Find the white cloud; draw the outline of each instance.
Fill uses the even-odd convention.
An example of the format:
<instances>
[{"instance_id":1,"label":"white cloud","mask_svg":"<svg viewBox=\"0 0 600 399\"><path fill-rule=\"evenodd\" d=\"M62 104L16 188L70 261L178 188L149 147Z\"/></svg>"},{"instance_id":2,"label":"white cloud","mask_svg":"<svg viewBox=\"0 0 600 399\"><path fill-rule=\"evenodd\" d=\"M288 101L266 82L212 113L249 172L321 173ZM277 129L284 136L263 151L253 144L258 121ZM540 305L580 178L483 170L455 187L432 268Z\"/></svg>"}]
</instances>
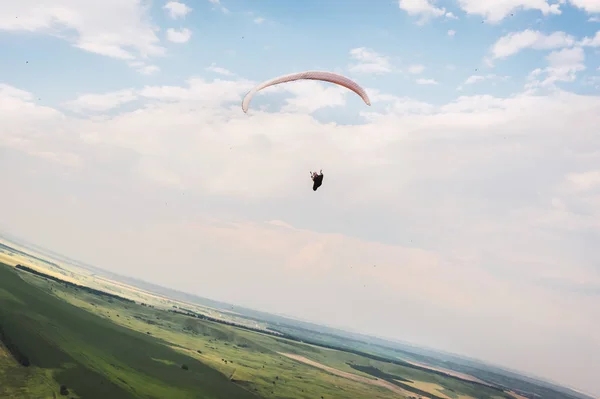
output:
<instances>
[{"instance_id":1,"label":"white cloud","mask_svg":"<svg viewBox=\"0 0 600 399\"><path fill-rule=\"evenodd\" d=\"M486 75L473 75L466 79L464 83L462 84L466 85L470 85L487 80L496 81L505 81L509 79L509 77L507 76L499 76L495 74L488 74Z\"/></svg>"},{"instance_id":2,"label":"white cloud","mask_svg":"<svg viewBox=\"0 0 600 399\"><path fill-rule=\"evenodd\" d=\"M130 89L123 90L102 94L87 94L79 96L77 99L65 103L64 106L74 111L79 112L92 111L103 112L117 107L123 104L136 100L137 96L135 92Z\"/></svg>"},{"instance_id":3,"label":"white cloud","mask_svg":"<svg viewBox=\"0 0 600 399\"><path fill-rule=\"evenodd\" d=\"M451 19L458 19L458 17L453 14L455 13L449 12L448 12L445 14L446 18Z\"/></svg>"},{"instance_id":4,"label":"white cloud","mask_svg":"<svg viewBox=\"0 0 600 399\"><path fill-rule=\"evenodd\" d=\"M154 27L150 23L146 7L137 0L109 0L98 2L89 2L66 0L48 0L42 4L33 0L0 2L0 30L23 32L48 33L71 42L75 47L94 53L119 59L132 60L139 57L164 55L164 48L160 46Z\"/></svg>"},{"instance_id":5,"label":"white cloud","mask_svg":"<svg viewBox=\"0 0 600 399\"><path fill-rule=\"evenodd\" d=\"M600 13L600 2L596 0L569 0L570 4L581 9L582 9L588 13Z\"/></svg>"},{"instance_id":6,"label":"white cloud","mask_svg":"<svg viewBox=\"0 0 600 399\"><path fill-rule=\"evenodd\" d=\"M214 82L207 82L198 78L193 78L188 80L188 87L172 86L146 86L140 92L141 96L166 102L180 102L187 101L206 106L205 104L211 104L214 106L220 106L224 103L235 102L239 100L240 96L246 93L256 83L245 80L225 80L215 79Z\"/></svg>"},{"instance_id":7,"label":"white cloud","mask_svg":"<svg viewBox=\"0 0 600 399\"><path fill-rule=\"evenodd\" d=\"M412 99L408 97L399 97L394 95L383 93L376 89L368 89L369 96L373 104L385 104L386 113L387 112L394 115L422 115L431 114L435 111L435 107L428 103ZM368 119L372 116L377 116L380 114L374 113L364 113L363 115Z\"/></svg>"},{"instance_id":8,"label":"white cloud","mask_svg":"<svg viewBox=\"0 0 600 399\"><path fill-rule=\"evenodd\" d=\"M4 83L0 83L0 98L6 101L12 99L16 99L20 100L27 101L33 100L34 96L30 93L24 90L18 89L14 87Z\"/></svg>"},{"instance_id":9,"label":"white cloud","mask_svg":"<svg viewBox=\"0 0 600 399\"><path fill-rule=\"evenodd\" d=\"M233 76L234 74L230 71L227 69L220 67L219 67L214 63L213 63L208 67L207 66L206 70L212 72L222 75L227 76Z\"/></svg>"},{"instance_id":10,"label":"white cloud","mask_svg":"<svg viewBox=\"0 0 600 399\"><path fill-rule=\"evenodd\" d=\"M588 22L600 22L600 17L590 17L588 20Z\"/></svg>"},{"instance_id":11,"label":"white cloud","mask_svg":"<svg viewBox=\"0 0 600 399\"><path fill-rule=\"evenodd\" d=\"M177 43L185 43L191 39L192 34L191 30L187 28L183 28L179 30L174 29L170 27L167 31L167 39L172 42Z\"/></svg>"},{"instance_id":12,"label":"white cloud","mask_svg":"<svg viewBox=\"0 0 600 399\"><path fill-rule=\"evenodd\" d=\"M583 191L587 191L600 186L600 170L593 170L580 173L572 173L567 176L567 180L574 185L577 190Z\"/></svg>"},{"instance_id":13,"label":"white cloud","mask_svg":"<svg viewBox=\"0 0 600 399\"><path fill-rule=\"evenodd\" d=\"M169 13L170 18L175 19L183 18L193 10L184 3L176 1L170 1L162 7Z\"/></svg>"},{"instance_id":14,"label":"white cloud","mask_svg":"<svg viewBox=\"0 0 600 399\"><path fill-rule=\"evenodd\" d=\"M415 64L414 65L410 65L408 69L408 72L412 74L420 74L424 71L425 67L423 65Z\"/></svg>"},{"instance_id":15,"label":"white cloud","mask_svg":"<svg viewBox=\"0 0 600 399\"><path fill-rule=\"evenodd\" d=\"M350 94L348 90L339 86L326 85L313 81L291 82L285 90L295 95L293 97L286 100L286 104L282 109L283 112L292 112L311 113L319 109L340 106L346 104L346 99Z\"/></svg>"},{"instance_id":16,"label":"white cloud","mask_svg":"<svg viewBox=\"0 0 600 399\"><path fill-rule=\"evenodd\" d=\"M555 67L567 66L576 65L582 65L585 58L585 54L582 48L576 47L577 48L564 49L550 53L547 57L550 66Z\"/></svg>"},{"instance_id":17,"label":"white cloud","mask_svg":"<svg viewBox=\"0 0 600 399\"><path fill-rule=\"evenodd\" d=\"M435 6L433 0L399 0L399 6L402 10L406 11L408 15L413 16L419 16L420 18L418 22L419 24L423 24L432 18L444 16L446 12L445 8L440 8ZM450 13L452 17L454 15Z\"/></svg>"},{"instance_id":18,"label":"white cloud","mask_svg":"<svg viewBox=\"0 0 600 399\"><path fill-rule=\"evenodd\" d=\"M463 83L467 85L476 83L485 79L485 77L480 75L473 75L471 76Z\"/></svg>"},{"instance_id":19,"label":"white cloud","mask_svg":"<svg viewBox=\"0 0 600 399\"><path fill-rule=\"evenodd\" d=\"M2 120L2 132L0 136L0 149L5 148L12 149L40 159L47 160L62 166L79 166L82 161L80 156L70 150L69 145L73 138L65 124L66 119L62 113L52 108L43 106L37 104L37 98L31 93L0 82L0 116ZM31 128L34 124L39 126L40 128ZM43 125L46 129L40 129Z\"/></svg>"},{"instance_id":20,"label":"white cloud","mask_svg":"<svg viewBox=\"0 0 600 399\"><path fill-rule=\"evenodd\" d=\"M388 57L382 55L370 49L363 47L355 48L350 51L351 58L359 62L350 66L349 70L356 73L379 74L389 73L393 71L393 67Z\"/></svg>"},{"instance_id":21,"label":"white cloud","mask_svg":"<svg viewBox=\"0 0 600 399\"><path fill-rule=\"evenodd\" d=\"M574 37L564 32L554 32L548 35L538 31L528 29L523 31L510 33L498 39L491 49L492 57L497 59L512 56L525 49L530 48L538 50L544 50L555 49L574 45L576 41Z\"/></svg>"},{"instance_id":22,"label":"white cloud","mask_svg":"<svg viewBox=\"0 0 600 399\"><path fill-rule=\"evenodd\" d=\"M140 73L144 75L152 75L160 71L159 67L155 65L149 65L144 62L140 61L131 61L127 64L131 67L134 68Z\"/></svg>"},{"instance_id":23,"label":"white cloud","mask_svg":"<svg viewBox=\"0 0 600 399\"><path fill-rule=\"evenodd\" d=\"M215 7L220 9L223 13L228 14L229 14L230 11L225 7L221 4L220 0L209 0L209 2L215 6Z\"/></svg>"},{"instance_id":24,"label":"white cloud","mask_svg":"<svg viewBox=\"0 0 600 399\"><path fill-rule=\"evenodd\" d=\"M139 72L145 75L151 75L157 73L160 69L158 66L154 65L144 65L138 69Z\"/></svg>"},{"instance_id":25,"label":"white cloud","mask_svg":"<svg viewBox=\"0 0 600 399\"><path fill-rule=\"evenodd\" d=\"M586 37L582 40L580 44L583 46L598 47L600 47L600 31L598 31L593 38Z\"/></svg>"},{"instance_id":26,"label":"white cloud","mask_svg":"<svg viewBox=\"0 0 600 399\"><path fill-rule=\"evenodd\" d=\"M575 81L577 73L585 70L585 53L581 47L575 47L552 52L546 58L548 62L549 66L543 69L537 69L532 72L529 78L532 81L526 86L529 88L543 87L552 86L558 82L571 82ZM543 80L539 79L545 75Z\"/></svg>"},{"instance_id":27,"label":"white cloud","mask_svg":"<svg viewBox=\"0 0 600 399\"><path fill-rule=\"evenodd\" d=\"M432 79L427 79L421 78L416 80L416 83L422 85L437 85L438 83L436 80Z\"/></svg>"},{"instance_id":28,"label":"white cloud","mask_svg":"<svg viewBox=\"0 0 600 399\"><path fill-rule=\"evenodd\" d=\"M560 5L550 3L546 0L458 0L458 4L467 14L483 16L489 22L494 23L498 23L506 17L520 9L527 10L539 10L543 15L556 14L561 14Z\"/></svg>"},{"instance_id":29,"label":"white cloud","mask_svg":"<svg viewBox=\"0 0 600 399\"><path fill-rule=\"evenodd\" d=\"M600 76L589 76L584 79L585 84L586 84L597 89L600 89Z\"/></svg>"},{"instance_id":30,"label":"white cloud","mask_svg":"<svg viewBox=\"0 0 600 399\"><path fill-rule=\"evenodd\" d=\"M455 36L456 32L455 30L448 30L447 35L452 37Z\"/></svg>"},{"instance_id":31,"label":"white cloud","mask_svg":"<svg viewBox=\"0 0 600 399\"><path fill-rule=\"evenodd\" d=\"M254 19L254 23L258 24L262 24L263 23L265 19L261 17L258 17Z\"/></svg>"},{"instance_id":32,"label":"white cloud","mask_svg":"<svg viewBox=\"0 0 600 399\"><path fill-rule=\"evenodd\" d=\"M435 16L440 16L445 14L445 9L439 8L434 6L432 1L428 0L399 0L399 7L405 11L410 15L414 15L429 14Z\"/></svg>"}]
</instances>

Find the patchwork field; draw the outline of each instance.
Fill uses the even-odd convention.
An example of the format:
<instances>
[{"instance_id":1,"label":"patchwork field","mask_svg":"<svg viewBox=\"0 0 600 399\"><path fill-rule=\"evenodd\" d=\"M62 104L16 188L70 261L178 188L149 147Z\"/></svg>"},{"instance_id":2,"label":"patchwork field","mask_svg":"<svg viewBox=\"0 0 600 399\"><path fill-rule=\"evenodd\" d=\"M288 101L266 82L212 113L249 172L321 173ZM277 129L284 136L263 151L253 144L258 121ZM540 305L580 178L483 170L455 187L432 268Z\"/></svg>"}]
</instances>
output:
<instances>
[{"instance_id":1,"label":"patchwork field","mask_svg":"<svg viewBox=\"0 0 600 399\"><path fill-rule=\"evenodd\" d=\"M424 354L383 341L370 341L370 337L356 337L339 330L293 320L184 293L115 274L25 245L0 240L0 398L7 398L273 398L336 398L507 399L591 399L586 396L562 388L499 372L495 369Z\"/></svg>"},{"instance_id":2,"label":"patchwork field","mask_svg":"<svg viewBox=\"0 0 600 399\"><path fill-rule=\"evenodd\" d=\"M511 398L508 394L484 386L371 359L347 352L322 348L178 313L170 309L105 295L66 283L30 272L0 265L0 326L3 332L3 346L0 354L1 398L41 398L59 396L62 384L71 398L315 398L376 398L431 397L423 394L434 384L457 394L457 398ZM395 380L412 382L400 387ZM18 362L27 357L27 366Z\"/></svg>"}]
</instances>

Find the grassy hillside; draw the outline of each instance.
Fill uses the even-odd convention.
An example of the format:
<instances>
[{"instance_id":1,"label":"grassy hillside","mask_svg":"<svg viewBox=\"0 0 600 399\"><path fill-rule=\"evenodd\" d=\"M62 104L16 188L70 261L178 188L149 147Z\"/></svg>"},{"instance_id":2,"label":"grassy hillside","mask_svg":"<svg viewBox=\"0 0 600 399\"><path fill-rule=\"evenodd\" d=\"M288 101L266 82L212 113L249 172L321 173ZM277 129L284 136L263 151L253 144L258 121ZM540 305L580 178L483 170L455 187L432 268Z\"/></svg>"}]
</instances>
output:
<instances>
[{"instance_id":1,"label":"grassy hillside","mask_svg":"<svg viewBox=\"0 0 600 399\"><path fill-rule=\"evenodd\" d=\"M54 381L50 371L48 371L34 367L24 367L14 360L11 354L5 347L0 344L0 398L47 399L53 398L59 395L60 391L59 384Z\"/></svg>"},{"instance_id":2,"label":"grassy hillside","mask_svg":"<svg viewBox=\"0 0 600 399\"><path fill-rule=\"evenodd\" d=\"M0 264L0 334L5 346L0 346L0 398L60 398L60 385L66 385L69 398L294 398L352 399L357 398L388 399L413 397L444 399L508 399L512 396L501 390L407 364L360 353L321 347L245 329L175 311L172 307L159 308L126 300L26 269L19 270Z\"/></svg>"},{"instance_id":3,"label":"grassy hillside","mask_svg":"<svg viewBox=\"0 0 600 399\"><path fill-rule=\"evenodd\" d=\"M141 301L163 308L177 308L196 315L203 315L205 319L245 326L262 332L275 331L295 340L319 346L351 353L374 360L393 363L419 370L425 367L431 372L445 376L454 375L457 380L472 379L495 386L500 390L511 390L524 396L548 399L591 399L590 397L567 388L509 371L474 360L458 356L345 331L257 311L238 306L234 306L151 284L134 278L125 277L81 263L19 240L6 240L0 237L0 262L4 261L12 265L23 264L63 281L69 281L74 284L101 292L100 295L124 296L132 300ZM407 361L419 363L410 365Z\"/></svg>"},{"instance_id":4,"label":"grassy hillside","mask_svg":"<svg viewBox=\"0 0 600 399\"><path fill-rule=\"evenodd\" d=\"M171 348L152 337L116 324L70 304L40 289L35 288L26 282L14 271L2 265L0 273L0 324L5 336L18 351L28 357L31 366L25 367L11 363L2 368L4 397L24 398L23 387L27 387L29 397L40 397L38 391L50 397L56 385L65 385L71 392L70 397L101 398L228 398L251 398L256 397L214 369L193 358ZM7 358L5 345L3 360ZM180 368L184 363L188 370ZM19 377L16 370L24 374ZM55 382L49 382L51 376ZM39 384L32 383L39 379Z\"/></svg>"}]
</instances>

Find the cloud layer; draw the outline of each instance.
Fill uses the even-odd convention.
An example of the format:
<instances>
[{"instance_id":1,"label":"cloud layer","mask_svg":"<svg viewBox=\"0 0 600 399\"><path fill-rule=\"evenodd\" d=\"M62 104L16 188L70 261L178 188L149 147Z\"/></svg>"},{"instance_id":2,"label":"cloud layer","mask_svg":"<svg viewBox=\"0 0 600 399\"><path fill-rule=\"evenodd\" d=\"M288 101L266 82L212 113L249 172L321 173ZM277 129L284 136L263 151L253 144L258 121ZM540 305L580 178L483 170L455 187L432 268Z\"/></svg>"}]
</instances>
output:
<instances>
[{"instance_id":1,"label":"cloud layer","mask_svg":"<svg viewBox=\"0 0 600 399\"><path fill-rule=\"evenodd\" d=\"M64 168L65 191L57 199L76 201L83 214L61 214L71 221L60 228L62 237L69 237L79 225L75 218L93 210L85 202L83 178L97 176L102 187L109 183L123 190L133 182L147 188L116 200L122 210L142 202L136 215L119 222L121 211L97 204L105 224L110 220L127 235L128 251L111 238L112 255L94 256L103 266L132 273L138 268L124 265L138 247L141 259L156 257L147 276L157 281L164 279L162 248L178 243L177 266L169 266L169 272L210 274L217 280L198 284L198 292L277 311L295 312L325 323L341 298L359 296L371 306L382 300L376 315L401 306L408 320L419 321L418 331L433 329L441 316L453 340L445 345L511 363L523 345L533 345L537 332L576 330L589 349L600 345L592 327L600 289L600 274L592 240L587 246L577 236L598 233L600 218L597 195L599 162L597 157L600 98L557 91L547 97L524 93L507 99L488 96L463 97L438 107L387 94L374 95L374 111L362 111L365 121L354 126L319 122L310 114L326 107L347 106L356 100L344 91L329 92L316 83L285 86L286 99L280 112L261 111L258 102L247 117L237 108L240 97L253 83L246 80L206 80L195 78L186 86L148 86L142 89L81 96L65 105L80 112L105 111L134 100L143 102L136 109L98 118L70 117L58 109L36 105L34 95L4 84L0 92L0 111L3 122L2 147L28 166L19 173L33 173L32 166L46 161L49 169ZM291 289L283 281L300 279L318 293L319 306L274 305L267 299ZM247 291L225 294L209 287L227 277L207 263L211 261L244 277L245 284L260 287L256 276L267 274L261 297ZM172 198L185 195L212 203L215 211L241 222L223 226L205 221L212 206L190 203L168 205ZM18 219L28 208L4 198L2 206L15 210L14 216L3 215L2 225L24 233L31 224ZM501 350L470 347L471 339L488 333L486 324L506 337ZM323 168L327 179L317 197L309 188L308 169ZM226 245L233 260L200 254L207 248ZM25 202L36 208L36 223L56 217L33 199ZM163 206L162 216L139 224L129 220ZM389 321L374 329L391 336L399 326ZM550 362L553 354L545 349L526 351ZM73 253L62 240L39 239ZM78 255L89 258L94 245L81 243L83 249ZM574 351L572 361L560 354L562 367L576 367ZM404 327L404 337L419 340L419 333ZM118 176L106 169L107 162L120 164ZM276 218L301 229L265 223ZM113 228L92 234L105 241ZM429 320L410 308L427 309ZM298 299L302 293L296 289L285 297ZM514 324L527 326L526 332L511 330ZM564 126L578 126L575 131L566 131ZM340 315L337 324L350 323ZM147 246L149 239L163 244ZM353 328L365 328L364 319ZM177 285L197 291L181 281ZM244 269L234 259L244 260ZM475 325L471 315L479 314Z\"/></svg>"}]
</instances>

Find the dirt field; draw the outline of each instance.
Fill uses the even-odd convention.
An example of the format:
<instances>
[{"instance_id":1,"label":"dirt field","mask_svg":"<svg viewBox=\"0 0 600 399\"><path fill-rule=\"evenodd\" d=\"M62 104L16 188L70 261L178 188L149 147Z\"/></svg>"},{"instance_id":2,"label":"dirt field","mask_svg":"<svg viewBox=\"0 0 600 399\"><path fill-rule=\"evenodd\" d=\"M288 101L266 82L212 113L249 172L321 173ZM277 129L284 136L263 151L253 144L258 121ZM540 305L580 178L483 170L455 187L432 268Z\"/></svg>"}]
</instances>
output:
<instances>
[{"instance_id":1,"label":"dirt field","mask_svg":"<svg viewBox=\"0 0 600 399\"><path fill-rule=\"evenodd\" d=\"M410 361L405 359L402 360L406 362L420 367L426 368L430 370L442 372L452 376L486 385L491 386L490 384L473 376L463 373L441 368L430 366L422 363Z\"/></svg>"},{"instance_id":2,"label":"dirt field","mask_svg":"<svg viewBox=\"0 0 600 399\"><path fill-rule=\"evenodd\" d=\"M517 399L529 399L512 391L507 391L507 393L508 393Z\"/></svg>"},{"instance_id":3,"label":"dirt field","mask_svg":"<svg viewBox=\"0 0 600 399\"><path fill-rule=\"evenodd\" d=\"M366 377L336 369L311 360L299 355L284 353L279 353L279 354L300 362L313 366L331 373L332 374L349 379L359 382L386 388L404 397L416 396L415 394L386 381L378 379L371 379ZM421 396L422 399L430 399L429 397Z\"/></svg>"}]
</instances>

